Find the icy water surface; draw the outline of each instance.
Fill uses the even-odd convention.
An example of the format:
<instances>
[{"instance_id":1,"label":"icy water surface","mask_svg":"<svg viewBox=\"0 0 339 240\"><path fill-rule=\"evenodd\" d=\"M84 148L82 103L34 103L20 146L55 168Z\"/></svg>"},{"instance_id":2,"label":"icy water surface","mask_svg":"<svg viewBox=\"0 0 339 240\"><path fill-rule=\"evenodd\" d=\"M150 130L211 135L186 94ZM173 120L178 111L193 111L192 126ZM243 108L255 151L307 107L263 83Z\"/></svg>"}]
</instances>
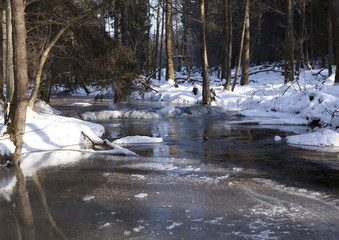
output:
<instances>
[{"instance_id":1,"label":"icy water surface","mask_svg":"<svg viewBox=\"0 0 339 240\"><path fill-rule=\"evenodd\" d=\"M98 107L81 108L81 114L92 112L92 118L106 127L106 138L112 140L126 136L142 135L160 137L164 139L164 143L127 145L125 147L137 153L138 157L112 156L59 152L32 154L28 157L41 160L68 157L74 159L74 163L41 169L24 181L21 169L0 170L0 176L3 182L10 182L15 175L18 180L10 202L0 197L0 239L58 239L338 239L339 231L339 158L337 153L322 153L293 148L285 144L284 137L289 134L308 131L304 127L282 128L278 130L269 125L265 127L236 125L231 122L242 120L240 116L213 108L173 106L163 103L125 103L118 106L100 104L100 111L107 110L106 118L93 112L98 111ZM76 115L73 107L58 107L70 115ZM280 142L273 141L276 134L284 139ZM121 117L113 118L118 111Z\"/></svg>"}]
</instances>

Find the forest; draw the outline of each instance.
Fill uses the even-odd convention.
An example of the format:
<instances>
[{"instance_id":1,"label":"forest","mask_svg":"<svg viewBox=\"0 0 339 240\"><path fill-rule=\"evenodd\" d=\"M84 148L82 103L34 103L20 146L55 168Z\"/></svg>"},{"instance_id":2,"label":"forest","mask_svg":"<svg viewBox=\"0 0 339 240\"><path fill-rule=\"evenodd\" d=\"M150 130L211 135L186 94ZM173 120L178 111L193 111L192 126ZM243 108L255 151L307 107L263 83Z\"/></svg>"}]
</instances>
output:
<instances>
[{"instance_id":1,"label":"forest","mask_svg":"<svg viewBox=\"0 0 339 240\"><path fill-rule=\"evenodd\" d=\"M23 112L27 105L32 108L37 98L49 102L54 87L61 86L65 88L65 93L70 92L79 87L87 89L88 85L113 88L114 101L120 101L142 85L147 90L149 77L160 78L162 68L166 68L166 79L171 79L175 81L174 72L182 72L189 82L191 71L200 71L203 78L203 104L210 104L209 73L211 69L219 71L219 79L226 79L225 90L233 90L238 76L240 85L248 85L249 66L264 64L273 64L283 68L285 83L297 80L302 68L312 69L316 66L329 69L328 73L332 75L332 65L338 65L339 57L339 2L332 0L287 0L283 1L259 0L218 0L214 1L162 0L59 0L52 1L42 0L5 0L1 2L2 38L2 81L0 81L0 95L6 123L11 119L10 132L19 146L25 116ZM233 83L230 70L237 67ZM339 77L337 73L335 82L339 82Z\"/></svg>"}]
</instances>

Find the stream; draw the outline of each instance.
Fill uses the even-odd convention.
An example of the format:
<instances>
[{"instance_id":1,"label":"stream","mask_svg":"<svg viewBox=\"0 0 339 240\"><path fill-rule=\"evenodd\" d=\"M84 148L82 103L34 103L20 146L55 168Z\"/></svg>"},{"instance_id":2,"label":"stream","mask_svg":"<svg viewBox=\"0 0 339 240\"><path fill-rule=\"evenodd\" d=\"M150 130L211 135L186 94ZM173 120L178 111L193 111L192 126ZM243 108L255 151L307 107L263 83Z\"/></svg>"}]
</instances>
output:
<instances>
[{"instance_id":1,"label":"stream","mask_svg":"<svg viewBox=\"0 0 339 240\"><path fill-rule=\"evenodd\" d=\"M21 170L16 168L0 169L0 179L7 182L15 175L18 181L9 201L0 196L0 239L140 239L339 239L339 154L304 150L287 145L283 139L288 135L310 131L310 129L300 126L266 126L233 124L247 118L213 107L172 105L164 102L127 102L116 105L101 103L84 107L76 107L67 101L58 101L51 104L65 115L78 117L89 112L110 110L126 112L132 111L141 115L158 113L157 118L133 118L133 114L120 118L91 120L103 125L106 131L105 138L113 140L123 137L140 135L163 138L163 143L123 145L128 149L138 154L138 156L118 156L60 151L27 154L33 159L45 160L68 157L74 159L74 163L44 167L25 179ZM159 114L169 107L175 108L174 115ZM280 136L282 141L274 141L274 136Z\"/></svg>"}]
</instances>

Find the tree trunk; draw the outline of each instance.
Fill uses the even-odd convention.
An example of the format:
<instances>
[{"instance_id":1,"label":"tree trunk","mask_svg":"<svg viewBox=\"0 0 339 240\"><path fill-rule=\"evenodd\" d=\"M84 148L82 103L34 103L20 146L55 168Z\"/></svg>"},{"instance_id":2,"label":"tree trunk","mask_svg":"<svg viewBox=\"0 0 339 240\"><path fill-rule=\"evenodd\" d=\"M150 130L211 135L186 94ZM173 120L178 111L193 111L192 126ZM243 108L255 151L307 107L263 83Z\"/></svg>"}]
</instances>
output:
<instances>
[{"instance_id":1,"label":"tree trunk","mask_svg":"<svg viewBox=\"0 0 339 240\"><path fill-rule=\"evenodd\" d=\"M156 30L155 46L154 53L153 68L153 72L155 72L157 68L158 61L159 45L159 41L160 23L160 16L161 4L161 0L158 1L157 11L157 15ZM156 75L154 75L154 78L156 78Z\"/></svg>"},{"instance_id":2,"label":"tree trunk","mask_svg":"<svg viewBox=\"0 0 339 240\"><path fill-rule=\"evenodd\" d=\"M174 80L174 71L173 52L173 46L172 42L173 38L172 16L172 0L167 0L166 9L166 80L170 80L170 79Z\"/></svg>"},{"instance_id":3,"label":"tree trunk","mask_svg":"<svg viewBox=\"0 0 339 240\"><path fill-rule=\"evenodd\" d=\"M7 44L6 55L7 53L6 60L6 90L7 102L11 102L14 94L14 74L13 55L13 40L12 35L13 37L12 23L11 18L12 20L11 2L10 0L6 0L6 24Z\"/></svg>"},{"instance_id":4,"label":"tree trunk","mask_svg":"<svg viewBox=\"0 0 339 240\"><path fill-rule=\"evenodd\" d=\"M249 0L245 0L245 17L244 15L245 26L244 45L243 54L242 69L241 80L240 84L243 85L248 85L248 78L250 59L250 24L249 9L250 5Z\"/></svg>"},{"instance_id":5,"label":"tree trunk","mask_svg":"<svg viewBox=\"0 0 339 240\"><path fill-rule=\"evenodd\" d=\"M286 83L294 80L294 45L293 24L293 8L294 0L286 0L286 16L285 37L285 72L284 76L285 78L284 82Z\"/></svg>"},{"instance_id":6,"label":"tree trunk","mask_svg":"<svg viewBox=\"0 0 339 240\"><path fill-rule=\"evenodd\" d=\"M328 4L330 12L332 23L332 27L335 39L336 49L336 65L337 67L335 79L335 83L339 83L339 73L338 69L339 63L339 2L335 0L328 0Z\"/></svg>"},{"instance_id":7,"label":"tree trunk","mask_svg":"<svg viewBox=\"0 0 339 240\"><path fill-rule=\"evenodd\" d=\"M309 35L310 39L310 58L311 64L310 62L311 68L312 70L314 66L314 37L313 28L314 30L313 23L313 5L311 1L310 4L310 37Z\"/></svg>"},{"instance_id":8,"label":"tree trunk","mask_svg":"<svg viewBox=\"0 0 339 240\"><path fill-rule=\"evenodd\" d=\"M243 49L245 35L246 25L246 12L245 14L244 12L244 18L243 22L242 33L240 47L238 59L238 63L235 75L235 78L233 82L231 91L233 92L234 91L238 76L240 69L241 62ZM245 7L245 12L248 10ZM249 0L245 0L247 1Z\"/></svg>"},{"instance_id":9,"label":"tree trunk","mask_svg":"<svg viewBox=\"0 0 339 240\"><path fill-rule=\"evenodd\" d=\"M164 34L165 18L165 4L164 0L159 0L162 4L162 11L161 28L160 44L159 55L159 66L162 66L162 61L163 45ZM159 81L161 80L162 70L161 68L158 75L158 79Z\"/></svg>"},{"instance_id":10,"label":"tree trunk","mask_svg":"<svg viewBox=\"0 0 339 240\"><path fill-rule=\"evenodd\" d=\"M228 44L227 63L227 77L225 85L225 89L228 91L230 87L231 82L231 78L232 60L232 42L233 38L232 29L232 9L231 0L227 0L228 2Z\"/></svg>"},{"instance_id":11,"label":"tree trunk","mask_svg":"<svg viewBox=\"0 0 339 240\"><path fill-rule=\"evenodd\" d=\"M4 8L0 11L2 11L2 59L2 71L1 90L1 99L3 99L4 95L4 83L6 80L6 67L7 49L7 42L6 23L6 11Z\"/></svg>"},{"instance_id":12,"label":"tree trunk","mask_svg":"<svg viewBox=\"0 0 339 240\"><path fill-rule=\"evenodd\" d=\"M210 86L209 80L208 65L207 51L206 36L206 28L205 7L205 0L200 0L200 20L201 28L200 41L201 55L202 67L203 87L203 104L205 104L209 105L211 103Z\"/></svg>"},{"instance_id":13,"label":"tree trunk","mask_svg":"<svg viewBox=\"0 0 339 240\"><path fill-rule=\"evenodd\" d=\"M333 56L333 39L332 26L330 16L329 14L328 21L328 76L331 76L332 74Z\"/></svg>"},{"instance_id":14,"label":"tree trunk","mask_svg":"<svg viewBox=\"0 0 339 240\"><path fill-rule=\"evenodd\" d=\"M26 120L26 116L28 101L28 78L27 57L26 38L25 15L24 10L25 8L23 0L12 0L12 4L14 29L14 47L15 65L19 67L15 68L16 85L15 83L15 94L11 106L12 117L11 132L11 137L14 141L16 147L13 156L14 163L18 164L21 153L23 142L23 137L25 130Z\"/></svg>"},{"instance_id":15,"label":"tree trunk","mask_svg":"<svg viewBox=\"0 0 339 240\"><path fill-rule=\"evenodd\" d=\"M40 58L39 64L36 71L35 78L34 86L30 97L29 99L29 103L28 104L31 109L33 109L35 101L38 95L40 87L41 81L41 77L45 63L49 55L49 53L59 39L66 30L68 29L69 25L65 26L67 27L62 28L54 38L43 52Z\"/></svg>"},{"instance_id":16,"label":"tree trunk","mask_svg":"<svg viewBox=\"0 0 339 240\"><path fill-rule=\"evenodd\" d=\"M182 17L183 21L183 29L182 46L183 56L185 64L186 70L187 80L189 83L190 79L190 69L188 61L187 46L187 34L188 30L187 26L188 8L188 6L189 0L185 0L183 7L183 13Z\"/></svg>"},{"instance_id":17,"label":"tree trunk","mask_svg":"<svg viewBox=\"0 0 339 240\"><path fill-rule=\"evenodd\" d=\"M227 0L224 0L223 3L223 33L222 50L223 54L222 55L222 62L221 73L221 77L220 79L222 80L227 78L226 74L227 68L227 56L228 48L227 50L228 44L228 22L228 5Z\"/></svg>"}]
</instances>

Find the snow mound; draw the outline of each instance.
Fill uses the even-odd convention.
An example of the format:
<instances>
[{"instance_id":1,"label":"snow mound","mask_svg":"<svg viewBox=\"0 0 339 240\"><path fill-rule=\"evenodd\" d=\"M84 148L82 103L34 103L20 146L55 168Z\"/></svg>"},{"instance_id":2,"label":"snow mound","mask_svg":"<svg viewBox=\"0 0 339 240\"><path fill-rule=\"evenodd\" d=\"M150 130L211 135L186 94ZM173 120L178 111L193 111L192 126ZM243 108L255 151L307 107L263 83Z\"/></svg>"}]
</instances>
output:
<instances>
[{"instance_id":1,"label":"snow mound","mask_svg":"<svg viewBox=\"0 0 339 240\"><path fill-rule=\"evenodd\" d=\"M289 136L285 139L287 139L287 143L293 145L305 146L309 149L310 146L314 147L318 147L333 148L333 151L339 151L339 135L338 133L334 131L329 129L324 129L326 130L322 130L311 133L299 135L291 136ZM321 150L320 148L316 148L313 150Z\"/></svg>"}]
</instances>

